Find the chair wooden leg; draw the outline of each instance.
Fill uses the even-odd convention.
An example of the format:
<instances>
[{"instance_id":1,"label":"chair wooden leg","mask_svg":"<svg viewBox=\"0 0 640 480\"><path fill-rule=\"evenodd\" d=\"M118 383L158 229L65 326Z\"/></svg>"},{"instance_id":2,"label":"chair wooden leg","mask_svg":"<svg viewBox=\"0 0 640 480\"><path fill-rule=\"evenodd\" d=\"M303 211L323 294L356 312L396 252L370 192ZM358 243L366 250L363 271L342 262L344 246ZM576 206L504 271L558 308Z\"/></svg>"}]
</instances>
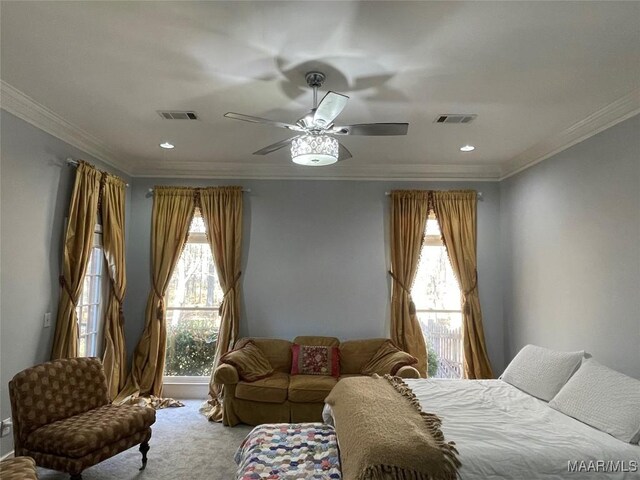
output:
<instances>
[{"instance_id":1,"label":"chair wooden leg","mask_svg":"<svg viewBox=\"0 0 640 480\"><path fill-rule=\"evenodd\" d=\"M142 471L146 468L147 460L147 452L148 452L150 448L148 442L144 442L140 444L139 450L142 454L142 467L138 470Z\"/></svg>"},{"instance_id":2,"label":"chair wooden leg","mask_svg":"<svg viewBox=\"0 0 640 480\"><path fill-rule=\"evenodd\" d=\"M78 474L71 474L70 476L70 480L82 480L82 474L80 473L76 473Z\"/></svg>"}]
</instances>

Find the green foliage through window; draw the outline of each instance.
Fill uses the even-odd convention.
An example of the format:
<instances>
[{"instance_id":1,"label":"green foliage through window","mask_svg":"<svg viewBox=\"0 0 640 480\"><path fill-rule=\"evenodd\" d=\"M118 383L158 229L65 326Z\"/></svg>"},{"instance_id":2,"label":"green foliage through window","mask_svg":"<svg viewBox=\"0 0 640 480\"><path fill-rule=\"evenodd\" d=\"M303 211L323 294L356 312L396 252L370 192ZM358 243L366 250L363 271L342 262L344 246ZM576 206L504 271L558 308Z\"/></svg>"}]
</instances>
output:
<instances>
[{"instance_id":1,"label":"green foliage through window","mask_svg":"<svg viewBox=\"0 0 640 480\"><path fill-rule=\"evenodd\" d=\"M428 359L428 378L436 377L438 369L438 357L436 351L430 343L427 345Z\"/></svg>"},{"instance_id":2,"label":"green foliage through window","mask_svg":"<svg viewBox=\"0 0 640 480\"><path fill-rule=\"evenodd\" d=\"M204 329L191 322L179 322L174 326L168 326L165 376L210 376L213 364L217 341L218 330Z\"/></svg>"}]
</instances>

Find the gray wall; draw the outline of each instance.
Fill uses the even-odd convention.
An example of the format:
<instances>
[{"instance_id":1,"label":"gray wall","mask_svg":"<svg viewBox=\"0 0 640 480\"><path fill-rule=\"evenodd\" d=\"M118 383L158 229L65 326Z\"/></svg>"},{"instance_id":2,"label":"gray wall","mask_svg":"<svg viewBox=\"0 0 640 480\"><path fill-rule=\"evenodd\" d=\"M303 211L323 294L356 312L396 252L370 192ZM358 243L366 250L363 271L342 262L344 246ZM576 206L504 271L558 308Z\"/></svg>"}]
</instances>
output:
<instances>
[{"instance_id":1,"label":"gray wall","mask_svg":"<svg viewBox=\"0 0 640 480\"><path fill-rule=\"evenodd\" d=\"M636 378L640 376L640 116L635 116L501 183L501 224L504 294L505 354L507 361L525 344L532 343L564 350L585 349L600 362Z\"/></svg>"},{"instance_id":2,"label":"gray wall","mask_svg":"<svg viewBox=\"0 0 640 480\"><path fill-rule=\"evenodd\" d=\"M344 339L389 336L388 228L388 199L384 192L396 188L473 188L483 192L483 200L479 202L478 213L479 285L490 357L497 371L503 368L503 332L499 245L499 188L496 182L462 183L428 183L353 181L224 181L152 179L136 179L132 194L132 222L128 247L129 287L125 304L127 344L130 354L142 331L144 311L150 287L149 247L152 200L147 190L155 185L184 185L195 186L237 184L252 189L245 196L244 227L244 250L242 283L244 303L242 310L241 334L291 339L302 334L333 335Z\"/></svg>"},{"instance_id":3,"label":"gray wall","mask_svg":"<svg viewBox=\"0 0 640 480\"><path fill-rule=\"evenodd\" d=\"M64 160L69 156L87 160L106 170L118 173L78 150L2 110L0 114L1 137L0 150L0 219L1 223L0 270L0 415L3 420L11 415L7 384L14 374L23 369L49 359L54 327L43 329L43 314L51 311L55 322L59 291L58 281L64 223L73 184L75 169L67 166ZM12 449L12 436L0 439L0 456Z\"/></svg>"}]
</instances>

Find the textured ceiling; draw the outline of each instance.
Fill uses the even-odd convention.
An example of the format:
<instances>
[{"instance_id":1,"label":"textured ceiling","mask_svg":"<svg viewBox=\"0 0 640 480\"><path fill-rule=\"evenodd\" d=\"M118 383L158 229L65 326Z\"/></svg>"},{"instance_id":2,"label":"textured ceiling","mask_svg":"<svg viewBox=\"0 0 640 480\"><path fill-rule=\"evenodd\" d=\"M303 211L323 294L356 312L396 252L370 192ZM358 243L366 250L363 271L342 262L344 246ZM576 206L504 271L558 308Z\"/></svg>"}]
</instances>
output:
<instances>
[{"instance_id":1,"label":"textured ceiling","mask_svg":"<svg viewBox=\"0 0 640 480\"><path fill-rule=\"evenodd\" d=\"M640 86L640 2L75 2L1 2L1 80L91 136L111 151L111 160L128 173L136 175L188 175L282 177L328 176L337 178L420 177L422 172L444 172L442 177L496 178L512 169L519 158L624 97L635 103ZM310 109L312 97L304 82L304 72L318 68L327 74L325 87L351 97L338 123L410 122L407 137L342 137L354 157L330 167L300 167L292 164L286 149L262 158L250 153L291 134L286 130L224 119L227 110L292 122ZM470 125L439 125L432 122L440 113L476 113L478 118ZM155 111L161 109L196 110L200 121L165 121ZM166 139L177 145L173 151L162 151L157 144ZM461 153L459 147L468 143L477 146L473 153Z\"/></svg>"}]
</instances>

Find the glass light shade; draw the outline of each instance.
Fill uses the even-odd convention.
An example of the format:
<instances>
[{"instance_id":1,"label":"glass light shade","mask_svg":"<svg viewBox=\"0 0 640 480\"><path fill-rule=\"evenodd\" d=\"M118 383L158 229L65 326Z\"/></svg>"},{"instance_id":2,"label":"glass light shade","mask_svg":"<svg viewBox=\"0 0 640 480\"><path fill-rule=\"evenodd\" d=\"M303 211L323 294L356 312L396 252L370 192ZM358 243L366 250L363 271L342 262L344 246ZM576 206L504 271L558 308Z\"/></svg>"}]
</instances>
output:
<instances>
[{"instance_id":1,"label":"glass light shade","mask_svg":"<svg viewBox=\"0 0 640 480\"><path fill-rule=\"evenodd\" d=\"M291 148L292 161L298 164L308 166L320 166L332 164L338 161L339 143L335 138L327 135L305 135L292 141Z\"/></svg>"}]
</instances>

